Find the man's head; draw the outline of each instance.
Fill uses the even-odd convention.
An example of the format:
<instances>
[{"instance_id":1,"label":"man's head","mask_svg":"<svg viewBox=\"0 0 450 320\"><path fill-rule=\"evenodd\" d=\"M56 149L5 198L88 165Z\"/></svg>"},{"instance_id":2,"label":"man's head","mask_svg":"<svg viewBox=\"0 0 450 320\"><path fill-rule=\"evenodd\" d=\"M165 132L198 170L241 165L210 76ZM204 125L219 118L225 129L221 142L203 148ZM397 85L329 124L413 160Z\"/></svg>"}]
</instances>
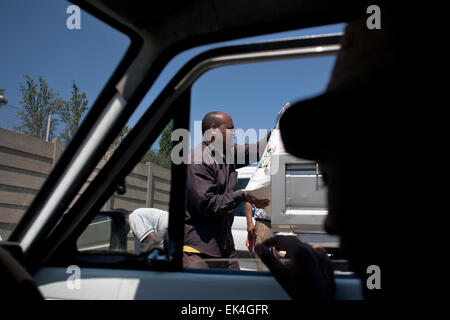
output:
<instances>
[{"instance_id":1,"label":"man's head","mask_svg":"<svg viewBox=\"0 0 450 320\"><path fill-rule=\"evenodd\" d=\"M369 30L366 26L366 17L348 24L339 54L326 92L320 96L296 103L284 113L280 120L280 130L286 150L295 156L317 161L322 170L328 191L328 215L325 226L329 232L340 236L342 249L359 277L367 276L367 266L378 265L386 276L396 265L403 253L395 248L396 244L408 238L413 231L404 228L405 219L402 215L409 200L404 191L414 188L412 183L406 183L408 174L407 165L413 158L416 151L412 137L414 130L405 119L405 115L410 113L413 97L409 91L415 79L404 72L402 62L402 37L395 16L385 7L382 30ZM304 121L304 119L315 119L318 121Z\"/></svg>"},{"instance_id":2,"label":"man's head","mask_svg":"<svg viewBox=\"0 0 450 320\"><path fill-rule=\"evenodd\" d=\"M226 145L233 145L234 140L234 126L232 118L227 114L223 112L219 111L214 111L206 114L202 121L202 131L204 138L207 143L213 143L216 148L222 148L221 151L226 152Z\"/></svg>"}]
</instances>

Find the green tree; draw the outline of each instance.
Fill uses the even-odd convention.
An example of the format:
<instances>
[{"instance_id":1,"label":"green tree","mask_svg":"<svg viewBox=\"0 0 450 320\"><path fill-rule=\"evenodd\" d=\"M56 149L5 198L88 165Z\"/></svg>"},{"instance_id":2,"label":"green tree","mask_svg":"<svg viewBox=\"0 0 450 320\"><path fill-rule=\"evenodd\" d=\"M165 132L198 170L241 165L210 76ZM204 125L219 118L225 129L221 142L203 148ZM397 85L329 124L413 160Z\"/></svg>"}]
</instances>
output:
<instances>
[{"instance_id":1,"label":"green tree","mask_svg":"<svg viewBox=\"0 0 450 320\"><path fill-rule=\"evenodd\" d=\"M168 169L171 169L171 159L169 154L169 156L163 155L160 151L156 152L155 150L151 149L149 149L141 160L142 163L150 162Z\"/></svg>"},{"instance_id":2,"label":"green tree","mask_svg":"<svg viewBox=\"0 0 450 320\"><path fill-rule=\"evenodd\" d=\"M54 137L58 121L57 117L55 115L61 107L63 100L59 98L48 86L45 80L40 75L36 84L30 76L25 75L25 83L20 83L20 92L22 96L22 101L19 102L22 106L22 110L17 113L21 121L21 125L13 127L15 130L27 135L45 139L47 129L48 117L51 116L49 132L49 140Z\"/></svg>"},{"instance_id":3,"label":"green tree","mask_svg":"<svg viewBox=\"0 0 450 320\"><path fill-rule=\"evenodd\" d=\"M74 135L80 124L81 119L88 108L88 100L85 93L81 93L74 80L72 86L72 95L70 100L65 101L58 112L61 121L65 126L62 133L61 132L60 138L64 144L68 144Z\"/></svg>"},{"instance_id":4,"label":"green tree","mask_svg":"<svg viewBox=\"0 0 450 320\"><path fill-rule=\"evenodd\" d=\"M173 128L173 121L171 121L167 127L163 130L159 143L160 148L159 151L162 155L169 156L170 158L170 154L172 149L172 143L171 139Z\"/></svg>"},{"instance_id":5,"label":"green tree","mask_svg":"<svg viewBox=\"0 0 450 320\"><path fill-rule=\"evenodd\" d=\"M145 163L146 162L151 162L157 165L170 169L171 167L171 156L172 144L171 137L173 129L173 121L171 121L167 127L163 131L160 138L159 143L159 149L157 152L153 149L149 149L142 159L141 161Z\"/></svg>"}]
</instances>

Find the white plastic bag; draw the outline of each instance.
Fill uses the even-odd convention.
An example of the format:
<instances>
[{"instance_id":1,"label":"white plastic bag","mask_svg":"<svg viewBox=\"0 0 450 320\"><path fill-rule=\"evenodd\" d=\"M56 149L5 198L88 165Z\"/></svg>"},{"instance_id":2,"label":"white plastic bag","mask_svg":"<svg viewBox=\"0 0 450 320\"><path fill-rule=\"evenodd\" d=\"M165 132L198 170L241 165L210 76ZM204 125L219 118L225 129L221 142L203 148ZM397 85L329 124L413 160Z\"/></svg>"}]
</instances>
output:
<instances>
[{"instance_id":1,"label":"white plastic bag","mask_svg":"<svg viewBox=\"0 0 450 320\"><path fill-rule=\"evenodd\" d=\"M245 189L250 195L258 199L267 199L271 200L271 167L273 155L278 154L286 153L281 137L278 123L281 116L290 105L288 101L280 111L278 116L276 125L272 132L264 153L261 158L256 170ZM271 206L269 206L264 208L268 217L271 217Z\"/></svg>"}]
</instances>

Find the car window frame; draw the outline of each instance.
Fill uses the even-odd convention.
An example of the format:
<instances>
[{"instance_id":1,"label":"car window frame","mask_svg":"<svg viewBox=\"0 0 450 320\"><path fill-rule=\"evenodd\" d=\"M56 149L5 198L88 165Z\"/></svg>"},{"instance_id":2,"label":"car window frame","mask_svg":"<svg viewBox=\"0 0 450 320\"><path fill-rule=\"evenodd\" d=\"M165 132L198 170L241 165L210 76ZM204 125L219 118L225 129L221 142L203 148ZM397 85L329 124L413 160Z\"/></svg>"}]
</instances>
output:
<instances>
[{"instance_id":1,"label":"car window frame","mask_svg":"<svg viewBox=\"0 0 450 320\"><path fill-rule=\"evenodd\" d=\"M172 118L174 122L174 130L181 128L188 130L189 126L191 89L197 79L209 70L223 66L265 61L333 55L339 51L342 34L332 34L286 39L220 47L199 54L183 66L171 80L147 110L85 191L65 215L46 240L40 251L44 256L43 262L50 266L76 264L83 266L112 267L123 267L149 270L182 271L182 248L184 233L184 214L174 214L174 212L185 212L186 193L185 189L187 165L182 163L178 165L172 163L171 174L171 186L169 209L169 245L167 249L168 257L159 256L153 260L148 260L144 257L122 252L94 253L79 252L76 248L76 240L99 211L106 201L115 192L115 187L134 167ZM109 177L111 172L116 172L113 178ZM248 273L253 271L232 271Z\"/></svg>"},{"instance_id":2,"label":"car window frame","mask_svg":"<svg viewBox=\"0 0 450 320\"><path fill-rule=\"evenodd\" d=\"M117 85L126 73L135 60L143 46L144 40L137 32L122 22L118 21L89 3L83 3L82 10L90 14L97 19L105 23L116 31L121 33L129 39L130 43L119 63L114 69L110 77L106 82L104 87L86 114L75 134L54 166L36 195L11 234L7 242L16 246L20 246L24 256L24 264L30 267L30 271L36 263L41 259L37 258L43 251L38 247L35 251L32 245L23 249L22 241L34 221L38 218L36 213L40 211L47 200L50 194L55 188L60 178L66 170L68 165L73 158L84 144L86 136L90 133L92 128L101 117L107 107L114 98L118 94ZM38 244L42 243L47 235L60 218L53 214L33 239L33 244ZM68 194L64 199L68 206L84 182L84 178L81 182L70 186ZM88 165L80 172L80 177L88 177L94 169L97 163L94 161L89 161ZM112 127L112 131L119 132L123 125L116 124ZM132 107L129 101L127 107ZM29 251L34 251L30 256ZM65 206L61 203L60 207Z\"/></svg>"}]
</instances>

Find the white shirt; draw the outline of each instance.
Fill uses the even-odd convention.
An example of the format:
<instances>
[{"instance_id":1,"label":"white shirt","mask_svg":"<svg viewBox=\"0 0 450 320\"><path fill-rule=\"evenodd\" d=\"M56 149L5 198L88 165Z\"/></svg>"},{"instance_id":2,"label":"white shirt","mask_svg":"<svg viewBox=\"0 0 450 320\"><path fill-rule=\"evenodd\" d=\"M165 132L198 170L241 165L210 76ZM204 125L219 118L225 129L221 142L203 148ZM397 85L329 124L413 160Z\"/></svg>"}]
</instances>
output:
<instances>
[{"instance_id":1,"label":"white shirt","mask_svg":"<svg viewBox=\"0 0 450 320\"><path fill-rule=\"evenodd\" d=\"M138 208L131 213L129 217L129 223L132 230L137 239L142 242L151 232L155 232L159 239L163 240L164 232L168 225L168 212L166 211L155 208Z\"/></svg>"}]
</instances>

